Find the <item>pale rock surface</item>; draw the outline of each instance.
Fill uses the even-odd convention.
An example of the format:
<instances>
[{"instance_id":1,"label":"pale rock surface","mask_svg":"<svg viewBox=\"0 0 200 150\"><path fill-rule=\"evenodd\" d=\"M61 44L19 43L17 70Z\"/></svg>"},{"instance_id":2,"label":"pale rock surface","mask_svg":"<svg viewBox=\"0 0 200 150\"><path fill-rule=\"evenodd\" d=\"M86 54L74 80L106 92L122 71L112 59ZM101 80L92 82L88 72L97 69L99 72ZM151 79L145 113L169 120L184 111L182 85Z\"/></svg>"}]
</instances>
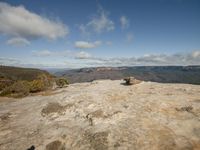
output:
<instances>
[{"instance_id":1,"label":"pale rock surface","mask_svg":"<svg viewBox=\"0 0 200 150\"><path fill-rule=\"evenodd\" d=\"M79 83L70 85L66 88L57 90L46 96L39 95L35 96L31 96L21 99L0 98L0 150L25 150L34 145L37 150L65 150L63 149L84 150L90 149L99 150L155 150L200 150L200 85L178 84L165 84L149 82L142 82L136 85L128 86L122 85L123 81L117 80L113 81L109 80L99 80L89 83Z\"/></svg>"}]
</instances>

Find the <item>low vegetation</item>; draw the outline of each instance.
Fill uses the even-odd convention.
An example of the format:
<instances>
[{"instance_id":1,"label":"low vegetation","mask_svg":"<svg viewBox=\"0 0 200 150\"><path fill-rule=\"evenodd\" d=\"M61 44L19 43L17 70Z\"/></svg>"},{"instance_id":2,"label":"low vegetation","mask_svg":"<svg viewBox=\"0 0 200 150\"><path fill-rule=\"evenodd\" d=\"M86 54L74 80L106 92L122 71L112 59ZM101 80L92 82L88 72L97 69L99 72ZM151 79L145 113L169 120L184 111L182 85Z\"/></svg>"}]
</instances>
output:
<instances>
[{"instance_id":1,"label":"low vegetation","mask_svg":"<svg viewBox=\"0 0 200 150\"><path fill-rule=\"evenodd\" d=\"M3 96L17 97L15 98L19 97L23 97L28 95L30 91L30 89L29 82L27 81L18 81L16 82L10 86L7 87L3 89L0 95Z\"/></svg>"},{"instance_id":2,"label":"low vegetation","mask_svg":"<svg viewBox=\"0 0 200 150\"><path fill-rule=\"evenodd\" d=\"M5 77L0 77L0 91L9 86L13 84L14 82L12 80L4 78Z\"/></svg>"},{"instance_id":3,"label":"low vegetation","mask_svg":"<svg viewBox=\"0 0 200 150\"><path fill-rule=\"evenodd\" d=\"M49 89L50 87L51 89L53 85L53 81L54 82L52 78L50 78L44 74L42 74L38 76L37 79L34 80L30 82L30 92L33 93L38 92Z\"/></svg>"},{"instance_id":4,"label":"low vegetation","mask_svg":"<svg viewBox=\"0 0 200 150\"><path fill-rule=\"evenodd\" d=\"M30 92L35 93L35 92L39 92L45 90L45 86L44 81L40 80L34 80L30 82Z\"/></svg>"},{"instance_id":5,"label":"low vegetation","mask_svg":"<svg viewBox=\"0 0 200 150\"><path fill-rule=\"evenodd\" d=\"M61 88L67 86L69 84L67 80L68 79L63 78L59 78L57 79L56 80L56 85Z\"/></svg>"},{"instance_id":6,"label":"low vegetation","mask_svg":"<svg viewBox=\"0 0 200 150\"><path fill-rule=\"evenodd\" d=\"M64 87L69 84L67 80L64 78L57 78L54 76L45 71L37 69L30 69L24 68L10 67L0 66L0 96L4 96L13 97L17 98L24 97L30 94L30 93L34 93L50 89L53 87L54 83L56 83L56 86L60 88Z\"/></svg>"},{"instance_id":7,"label":"low vegetation","mask_svg":"<svg viewBox=\"0 0 200 150\"><path fill-rule=\"evenodd\" d=\"M24 80L27 81L31 81L36 79L43 74L44 75L46 75L48 77L54 77L46 71L38 69L26 68L15 67L5 66L0 66L0 77L4 77L2 78L7 79L14 81Z\"/></svg>"}]
</instances>

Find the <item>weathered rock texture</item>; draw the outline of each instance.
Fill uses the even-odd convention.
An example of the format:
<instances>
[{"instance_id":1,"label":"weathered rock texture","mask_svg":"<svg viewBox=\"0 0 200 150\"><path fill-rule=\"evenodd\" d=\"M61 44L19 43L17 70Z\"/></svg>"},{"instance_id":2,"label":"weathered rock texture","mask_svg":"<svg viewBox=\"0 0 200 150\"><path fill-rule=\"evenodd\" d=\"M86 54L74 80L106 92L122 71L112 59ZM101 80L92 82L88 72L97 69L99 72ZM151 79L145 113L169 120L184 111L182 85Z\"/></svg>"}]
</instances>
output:
<instances>
[{"instance_id":1,"label":"weathered rock texture","mask_svg":"<svg viewBox=\"0 0 200 150\"><path fill-rule=\"evenodd\" d=\"M29 148L33 145L37 150L66 150L64 149L83 150L91 149L96 150L124 150L128 149L133 150L200 150L200 85L176 84L164 84L149 82L142 82L138 84L130 86L124 86L122 81L118 81L102 80L89 83L73 84L64 89L60 89L46 96L39 95L20 99L0 99L0 150L25 150Z\"/></svg>"}]
</instances>

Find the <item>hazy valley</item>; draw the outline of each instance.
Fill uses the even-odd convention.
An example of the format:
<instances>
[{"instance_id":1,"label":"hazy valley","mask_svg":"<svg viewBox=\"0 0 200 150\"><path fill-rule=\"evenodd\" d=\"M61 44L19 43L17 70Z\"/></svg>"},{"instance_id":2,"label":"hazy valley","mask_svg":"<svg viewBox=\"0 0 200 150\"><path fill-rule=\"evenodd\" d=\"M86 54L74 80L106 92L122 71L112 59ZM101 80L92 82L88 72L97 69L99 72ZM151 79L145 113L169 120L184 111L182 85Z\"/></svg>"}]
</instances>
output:
<instances>
[{"instance_id":1,"label":"hazy valley","mask_svg":"<svg viewBox=\"0 0 200 150\"><path fill-rule=\"evenodd\" d=\"M140 66L136 67L102 67L86 68L69 70L63 71L65 70L54 72L53 73L58 76L65 77L69 80L70 83L83 82L88 82L99 79L113 79L111 80L121 79L129 76L133 76L139 80L166 83L183 83L196 84L200 84L200 66Z\"/></svg>"}]
</instances>

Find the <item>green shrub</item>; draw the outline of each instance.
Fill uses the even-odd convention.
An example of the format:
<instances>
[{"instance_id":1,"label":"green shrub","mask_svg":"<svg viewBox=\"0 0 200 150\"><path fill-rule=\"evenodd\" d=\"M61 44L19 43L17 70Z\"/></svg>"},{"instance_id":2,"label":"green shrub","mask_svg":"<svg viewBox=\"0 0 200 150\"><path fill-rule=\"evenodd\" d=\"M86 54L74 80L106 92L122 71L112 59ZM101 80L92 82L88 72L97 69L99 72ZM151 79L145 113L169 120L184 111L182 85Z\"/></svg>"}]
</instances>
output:
<instances>
[{"instance_id":1,"label":"green shrub","mask_svg":"<svg viewBox=\"0 0 200 150\"><path fill-rule=\"evenodd\" d=\"M53 85L53 77L49 76L45 74L42 74L38 76L37 79L42 80L46 88L51 88Z\"/></svg>"},{"instance_id":2,"label":"green shrub","mask_svg":"<svg viewBox=\"0 0 200 150\"><path fill-rule=\"evenodd\" d=\"M0 96L4 96L17 97L15 98L20 97L24 97L28 95L30 90L30 86L28 81L18 81L16 82L10 86L7 87L3 89L0 95Z\"/></svg>"},{"instance_id":3,"label":"green shrub","mask_svg":"<svg viewBox=\"0 0 200 150\"><path fill-rule=\"evenodd\" d=\"M7 79L1 79L0 77L0 91L7 87L12 85L14 82L14 81Z\"/></svg>"},{"instance_id":4,"label":"green shrub","mask_svg":"<svg viewBox=\"0 0 200 150\"><path fill-rule=\"evenodd\" d=\"M38 78L32 81L30 81L30 92L33 93L38 92L49 89L52 87L53 83L53 79L45 74L41 74L36 77Z\"/></svg>"},{"instance_id":5,"label":"green shrub","mask_svg":"<svg viewBox=\"0 0 200 150\"><path fill-rule=\"evenodd\" d=\"M63 78L59 78L57 79L56 80L56 85L61 88L64 87L69 84L67 80L68 79Z\"/></svg>"},{"instance_id":6,"label":"green shrub","mask_svg":"<svg viewBox=\"0 0 200 150\"><path fill-rule=\"evenodd\" d=\"M54 79L50 74L44 72L44 73L41 72L36 74L36 73L31 75L31 73L34 73L34 69L33 71L29 71L30 74L25 73L27 72L21 71L20 70L20 75L22 75L24 73L29 79L30 80L26 80L26 78L23 79L25 80L19 80L21 76L18 77L17 80L12 80L6 77L0 72L0 96L18 97L22 97L27 96L30 92L33 93L39 92L44 90L51 89L53 85ZM28 77L33 75L34 77Z\"/></svg>"},{"instance_id":7,"label":"green shrub","mask_svg":"<svg viewBox=\"0 0 200 150\"><path fill-rule=\"evenodd\" d=\"M29 83L30 85L30 92L33 93L42 91L46 89L46 88L45 84L43 80L34 80Z\"/></svg>"}]
</instances>

